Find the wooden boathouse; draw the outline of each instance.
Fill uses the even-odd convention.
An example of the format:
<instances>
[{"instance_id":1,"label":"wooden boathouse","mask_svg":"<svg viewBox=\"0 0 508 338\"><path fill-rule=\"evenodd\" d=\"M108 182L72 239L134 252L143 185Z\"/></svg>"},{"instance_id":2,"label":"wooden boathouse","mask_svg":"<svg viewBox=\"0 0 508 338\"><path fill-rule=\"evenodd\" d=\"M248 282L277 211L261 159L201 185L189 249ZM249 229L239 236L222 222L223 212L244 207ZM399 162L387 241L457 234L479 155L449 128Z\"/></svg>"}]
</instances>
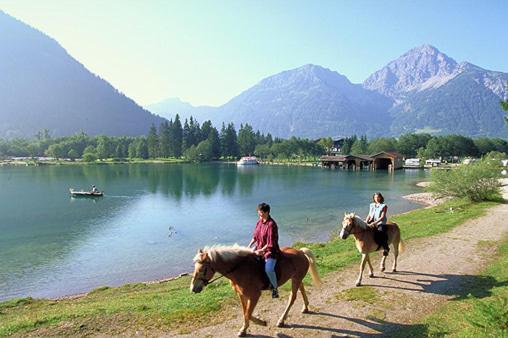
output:
<instances>
[{"instance_id":1,"label":"wooden boathouse","mask_svg":"<svg viewBox=\"0 0 508 338\"><path fill-rule=\"evenodd\" d=\"M320 158L321 164L324 167L328 167L333 169L337 168L347 170L362 170L366 169L374 171L377 170L387 170L391 171L403 168L403 158L397 152L383 152L385 151L370 155L325 155Z\"/></svg>"}]
</instances>

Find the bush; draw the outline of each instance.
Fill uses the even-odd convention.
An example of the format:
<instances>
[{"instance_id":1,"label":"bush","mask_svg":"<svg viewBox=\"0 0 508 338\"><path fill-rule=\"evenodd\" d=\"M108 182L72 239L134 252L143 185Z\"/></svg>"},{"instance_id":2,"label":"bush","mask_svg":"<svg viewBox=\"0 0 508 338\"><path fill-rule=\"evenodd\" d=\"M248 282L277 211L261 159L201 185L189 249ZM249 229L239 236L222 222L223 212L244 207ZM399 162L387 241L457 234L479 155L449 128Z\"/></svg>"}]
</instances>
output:
<instances>
[{"instance_id":1,"label":"bush","mask_svg":"<svg viewBox=\"0 0 508 338\"><path fill-rule=\"evenodd\" d=\"M486 158L468 165L463 165L457 169L449 170L444 170L436 169L432 171L431 179L432 183L429 187L429 191L433 192L438 197L452 196L453 197L464 197L469 199L474 202L499 199L500 195L500 184L498 179L500 178L500 169L497 161L493 161L487 158Z\"/></svg>"},{"instance_id":2,"label":"bush","mask_svg":"<svg viewBox=\"0 0 508 338\"><path fill-rule=\"evenodd\" d=\"M91 153L85 153L83 156L83 161L86 162L92 162L96 160L97 158L97 156L95 154Z\"/></svg>"}]
</instances>

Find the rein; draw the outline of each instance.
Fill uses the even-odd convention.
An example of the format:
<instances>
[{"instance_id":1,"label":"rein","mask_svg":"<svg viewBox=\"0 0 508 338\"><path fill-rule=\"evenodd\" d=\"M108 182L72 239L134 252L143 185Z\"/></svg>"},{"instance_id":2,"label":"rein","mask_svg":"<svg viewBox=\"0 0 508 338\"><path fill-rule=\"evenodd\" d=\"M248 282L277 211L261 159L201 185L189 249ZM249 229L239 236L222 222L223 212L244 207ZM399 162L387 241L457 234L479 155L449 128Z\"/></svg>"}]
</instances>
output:
<instances>
[{"instance_id":1,"label":"rein","mask_svg":"<svg viewBox=\"0 0 508 338\"><path fill-rule=\"evenodd\" d=\"M353 221L353 225L351 230L352 231L348 233L351 235L358 234L370 231L371 230L368 226L366 229L362 229L362 227L357 225L355 221ZM353 232L353 229L357 229L358 228L361 230Z\"/></svg>"},{"instance_id":2,"label":"rein","mask_svg":"<svg viewBox=\"0 0 508 338\"><path fill-rule=\"evenodd\" d=\"M222 274L219 276L209 281L205 281L205 285L207 285L211 284L220 279L231 273L238 268L240 264L236 264L231 270L226 273ZM211 269L211 265L209 262L210 267Z\"/></svg>"}]
</instances>

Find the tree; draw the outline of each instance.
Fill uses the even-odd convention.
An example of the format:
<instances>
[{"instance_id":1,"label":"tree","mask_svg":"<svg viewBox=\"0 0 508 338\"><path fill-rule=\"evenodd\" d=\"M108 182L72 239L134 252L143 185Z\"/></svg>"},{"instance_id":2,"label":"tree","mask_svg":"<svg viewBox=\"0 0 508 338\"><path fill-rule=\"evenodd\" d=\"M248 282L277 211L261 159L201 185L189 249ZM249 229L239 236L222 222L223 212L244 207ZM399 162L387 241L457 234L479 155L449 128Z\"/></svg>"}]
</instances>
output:
<instances>
[{"instance_id":1,"label":"tree","mask_svg":"<svg viewBox=\"0 0 508 338\"><path fill-rule=\"evenodd\" d=\"M345 138L341 149L341 153L344 155L347 155L351 153L351 149L353 144L357 141L357 137L358 136L354 135L353 136Z\"/></svg>"},{"instance_id":2,"label":"tree","mask_svg":"<svg viewBox=\"0 0 508 338\"><path fill-rule=\"evenodd\" d=\"M368 142L366 136L362 136L360 139L356 139L354 143L352 144L350 152L351 154L356 155L367 154L368 150Z\"/></svg>"},{"instance_id":3,"label":"tree","mask_svg":"<svg viewBox=\"0 0 508 338\"><path fill-rule=\"evenodd\" d=\"M138 157L144 159L148 159L149 157L149 153L147 141L145 138L139 138L136 145L136 157Z\"/></svg>"},{"instance_id":4,"label":"tree","mask_svg":"<svg viewBox=\"0 0 508 338\"><path fill-rule=\"evenodd\" d=\"M79 156L76 150L74 149L70 149L67 154L68 157L72 160L76 159L78 156L79 158Z\"/></svg>"},{"instance_id":5,"label":"tree","mask_svg":"<svg viewBox=\"0 0 508 338\"><path fill-rule=\"evenodd\" d=\"M207 140L210 142L212 155L211 154L211 159L219 159L221 155L221 149L220 142L219 133L216 128L212 127L209 132Z\"/></svg>"},{"instance_id":6,"label":"tree","mask_svg":"<svg viewBox=\"0 0 508 338\"><path fill-rule=\"evenodd\" d=\"M229 123L227 127L223 124L221 131L220 137L221 145L221 152L223 156L228 157L238 157L239 151L236 132L233 123Z\"/></svg>"},{"instance_id":7,"label":"tree","mask_svg":"<svg viewBox=\"0 0 508 338\"><path fill-rule=\"evenodd\" d=\"M96 154L97 158L102 159L104 159L110 157L113 152L113 145L110 138L106 136L102 135L97 137L97 141Z\"/></svg>"},{"instance_id":8,"label":"tree","mask_svg":"<svg viewBox=\"0 0 508 338\"><path fill-rule=\"evenodd\" d=\"M330 154L330 151L333 145L333 140L331 137L327 137L325 138L321 138L318 142L325 150L328 155Z\"/></svg>"},{"instance_id":9,"label":"tree","mask_svg":"<svg viewBox=\"0 0 508 338\"><path fill-rule=\"evenodd\" d=\"M238 134L238 144L241 156L253 155L256 144L255 139L255 133L253 132L253 128L249 124L245 124L245 126L241 125Z\"/></svg>"},{"instance_id":10,"label":"tree","mask_svg":"<svg viewBox=\"0 0 508 338\"><path fill-rule=\"evenodd\" d=\"M371 154L375 154L384 151L389 152L387 151L392 151L396 150L397 141L393 138L378 138L371 141L368 146L368 153Z\"/></svg>"},{"instance_id":11,"label":"tree","mask_svg":"<svg viewBox=\"0 0 508 338\"><path fill-rule=\"evenodd\" d=\"M506 111L508 111L508 100L505 100L500 102L502 108ZM508 116L505 116L505 122L508 123ZM507 92L508 90L508 80L507 82Z\"/></svg>"},{"instance_id":12,"label":"tree","mask_svg":"<svg viewBox=\"0 0 508 338\"><path fill-rule=\"evenodd\" d=\"M182 126L180 120L180 118L178 114L176 114L175 119L172 125L171 126L171 152L170 150L171 155L177 157L181 157L182 153L183 133Z\"/></svg>"},{"instance_id":13,"label":"tree","mask_svg":"<svg viewBox=\"0 0 508 338\"><path fill-rule=\"evenodd\" d=\"M170 156L170 145L171 139L170 124L166 121L162 123L161 122L159 129L159 142L160 156L166 158Z\"/></svg>"},{"instance_id":14,"label":"tree","mask_svg":"<svg viewBox=\"0 0 508 338\"><path fill-rule=\"evenodd\" d=\"M149 158L155 158L159 156L159 138L157 134L157 130L154 124L150 128L149 133L147 138L147 142L148 154Z\"/></svg>"},{"instance_id":15,"label":"tree","mask_svg":"<svg viewBox=\"0 0 508 338\"><path fill-rule=\"evenodd\" d=\"M413 157L417 155L417 151L421 148L426 148L427 144L432 137L430 134L424 134L405 134L399 137L398 141L396 144L396 148L397 152L398 152L406 157Z\"/></svg>"}]
</instances>

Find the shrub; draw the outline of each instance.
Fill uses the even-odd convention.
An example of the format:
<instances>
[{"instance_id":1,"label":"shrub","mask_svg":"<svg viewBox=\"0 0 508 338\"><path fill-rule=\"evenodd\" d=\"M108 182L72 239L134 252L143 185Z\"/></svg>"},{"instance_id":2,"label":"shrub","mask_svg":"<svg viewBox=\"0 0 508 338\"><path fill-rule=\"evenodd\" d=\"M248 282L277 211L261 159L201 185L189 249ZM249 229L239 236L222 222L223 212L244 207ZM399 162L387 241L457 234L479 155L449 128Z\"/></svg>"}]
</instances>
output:
<instances>
[{"instance_id":1,"label":"shrub","mask_svg":"<svg viewBox=\"0 0 508 338\"><path fill-rule=\"evenodd\" d=\"M95 154L91 153L85 153L83 156L83 161L86 162L92 162L96 160L97 158L97 156Z\"/></svg>"},{"instance_id":2,"label":"shrub","mask_svg":"<svg viewBox=\"0 0 508 338\"><path fill-rule=\"evenodd\" d=\"M453 197L465 197L475 202L489 200L494 200L500 198L500 184L498 179L500 178L500 169L497 161L493 161L487 158L486 158L468 165L463 165L457 169L449 170L444 170L436 169L432 171L431 178L432 183L429 187L429 191L433 192L438 197L452 196Z\"/></svg>"}]
</instances>

